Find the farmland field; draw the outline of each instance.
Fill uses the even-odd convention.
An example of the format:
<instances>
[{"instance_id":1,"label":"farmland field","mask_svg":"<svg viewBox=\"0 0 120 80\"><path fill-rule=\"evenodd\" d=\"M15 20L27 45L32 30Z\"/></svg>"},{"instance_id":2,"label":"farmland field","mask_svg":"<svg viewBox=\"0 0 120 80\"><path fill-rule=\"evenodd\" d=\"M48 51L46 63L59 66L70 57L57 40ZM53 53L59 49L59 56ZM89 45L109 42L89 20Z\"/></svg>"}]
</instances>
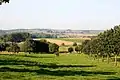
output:
<instances>
[{"instance_id":1,"label":"farmland field","mask_svg":"<svg viewBox=\"0 0 120 80\"><path fill-rule=\"evenodd\" d=\"M36 39L34 40L39 40L44 39L48 41L48 42L55 43L60 46L63 42L65 45L72 45L74 43L71 41L60 40L56 38L56 39L44 38L38 38L40 39Z\"/></svg>"},{"instance_id":2,"label":"farmland field","mask_svg":"<svg viewBox=\"0 0 120 80\"><path fill-rule=\"evenodd\" d=\"M78 43L76 44L80 44L85 40L90 40L90 38L54 38L56 39L52 38L39 38L35 40L39 40L44 39L52 43L57 43L55 44L61 45L63 43L66 45L73 45L74 42Z\"/></svg>"},{"instance_id":3,"label":"farmland field","mask_svg":"<svg viewBox=\"0 0 120 80\"><path fill-rule=\"evenodd\" d=\"M90 40L90 38L58 38L58 40L61 40L74 42L80 43L84 41L85 40Z\"/></svg>"},{"instance_id":4,"label":"farmland field","mask_svg":"<svg viewBox=\"0 0 120 80\"><path fill-rule=\"evenodd\" d=\"M94 60L86 55L82 54L62 54L58 57L57 57L53 54L33 54L22 53L18 54L0 54L0 80L99 80L103 79L107 80L111 80L115 79L116 80L120 80L120 66L115 67L113 64L114 63L107 64L107 62L103 62L95 60Z\"/></svg>"}]
</instances>

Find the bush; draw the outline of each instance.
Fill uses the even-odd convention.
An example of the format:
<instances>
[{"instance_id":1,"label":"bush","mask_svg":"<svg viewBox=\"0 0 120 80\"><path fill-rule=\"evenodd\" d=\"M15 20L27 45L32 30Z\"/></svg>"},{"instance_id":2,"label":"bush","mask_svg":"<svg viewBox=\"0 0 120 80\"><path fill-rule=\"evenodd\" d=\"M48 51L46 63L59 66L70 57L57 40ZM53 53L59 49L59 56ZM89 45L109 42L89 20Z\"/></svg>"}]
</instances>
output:
<instances>
[{"instance_id":1,"label":"bush","mask_svg":"<svg viewBox=\"0 0 120 80\"><path fill-rule=\"evenodd\" d=\"M0 51L6 51L6 47L9 47L11 45L6 43L2 42L4 43L0 43Z\"/></svg>"},{"instance_id":2,"label":"bush","mask_svg":"<svg viewBox=\"0 0 120 80\"><path fill-rule=\"evenodd\" d=\"M75 42L74 41L73 46L77 46L77 43Z\"/></svg>"},{"instance_id":3,"label":"bush","mask_svg":"<svg viewBox=\"0 0 120 80\"><path fill-rule=\"evenodd\" d=\"M33 40L26 40L22 47L21 46L21 50L24 49L24 52L30 52L28 53L32 52L36 53L43 52L48 53L49 51L49 44L48 43L43 41L44 42L40 41L35 40L37 41Z\"/></svg>"},{"instance_id":4,"label":"bush","mask_svg":"<svg viewBox=\"0 0 120 80\"><path fill-rule=\"evenodd\" d=\"M59 51L59 46L58 45L54 43L50 43L49 46L49 51L50 53L54 53Z\"/></svg>"},{"instance_id":5,"label":"bush","mask_svg":"<svg viewBox=\"0 0 120 80\"><path fill-rule=\"evenodd\" d=\"M12 44L8 47L5 49L9 52L16 52L14 53L18 52L16 53L20 52L20 47L15 43Z\"/></svg>"},{"instance_id":6,"label":"bush","mask_svg":"<svg viewBox=\"0 0 120 80\"><path fill-rule=\"evenodd\" d=\"M28 39L24 42L23 46L24 52L30 52L28 53L33 52L35 45L34 41L30 39Z\"/></svg>"},{"instance_id":7,"label":"bush","mask_svg":"<svg viewBox=\"0 0 120 80\"><path fill-rule=\"evenodd\" d=\"M81 46L76 46L75 49L76 52L80 52L81 50Z\"/></svg>"},{"instance_id":8,"label":"bush","mask_svg":"<svg viewBox=\"0 0 120 80\"><path fill-rule=\"evenodd\" d=\"M72 53L73 52L73 48L71 47L69 47L68 50L68 52Z\"/></svg>"}]
</instances>

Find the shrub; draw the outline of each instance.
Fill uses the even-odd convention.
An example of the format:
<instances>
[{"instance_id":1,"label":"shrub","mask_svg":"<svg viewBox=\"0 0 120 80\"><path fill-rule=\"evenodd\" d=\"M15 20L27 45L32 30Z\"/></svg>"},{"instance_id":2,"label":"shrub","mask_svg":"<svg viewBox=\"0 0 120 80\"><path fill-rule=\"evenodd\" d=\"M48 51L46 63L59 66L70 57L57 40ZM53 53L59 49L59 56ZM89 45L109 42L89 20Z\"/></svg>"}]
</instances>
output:
<instances>
[{"instance_id":1,"label":"shrub","mask_svg":"<svg viewBox=\"0 0 120 80\"><path fill-rule=\"evenodd\" d=\"M49 51L50 53L54 53L59 51L59 46L58 45L54 43L50 43L49 46Z\"/></svg>"},{"instance_id":2,"label":"shrub","mask_svg":"<svg viewBox=\"0 0 120 80\"><path fill-rule=\"evenodd\" d=\"M5 49L9 52L16 52L14 53L18 52L16 53L20 52L20 47L15 43L12 44L8 47Z\"/></svg>"},{"instance_id":3,"label":"shrub","mask_svg":"<svg viewBox=\"0 0 120 80\"><path fill-rule=\"evenodd\" d=\"M72 53L73 52L73 48L71 47L69 47L68 50L68 52Z\"/></svg>"},{"instance_id":4,"label":"shrub","mask_svg":"<svg viewBox=\"0 0 120 80\"><path fill-rule=\"evenodd\" d=\"M75 42L74 41L73 46L77 46L77 43Z\"/></svg>"},{"instance_id":5,"label":"shrub","mask_svg":"<svg viewBox=\"0 0 120 80\"><path fill-rule=\"evenodd\" d=\"M80 52L81 50L81 46L79 45L80 46L76 46L75 49L76 52Z\"/></svg>"}]
</instances>

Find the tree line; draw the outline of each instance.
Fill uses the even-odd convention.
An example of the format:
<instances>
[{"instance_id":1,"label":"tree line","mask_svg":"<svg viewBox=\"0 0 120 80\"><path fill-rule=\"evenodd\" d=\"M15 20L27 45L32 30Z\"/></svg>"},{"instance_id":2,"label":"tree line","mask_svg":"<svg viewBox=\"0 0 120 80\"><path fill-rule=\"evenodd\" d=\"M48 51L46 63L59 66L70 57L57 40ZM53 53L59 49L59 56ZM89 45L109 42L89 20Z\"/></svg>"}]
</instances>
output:
<instances>
[{"instance_id":1,"label":"tree line","mask_svg":"<svg viewBox=\"0 0 120 80\"><path fill-rule=\"evenodd\" d=\"M111 59L113 58L115 62L115 65L117 65L117 57L120 53L120 25L117 26L115 26L115 27L105 31L104 32L99 34L97 37L93 38L90 40L86 40L82 43L81 47L82 45L82 49L81 49L83 53L87 54L94 57L95 58L100 59L98 58L102 58L102 62L104 58L106 58L109 64L110 59Z\"/></svg>"},{"instance_id":2,"label":"tree line","mask_svg":"<svg viewBox=\"0 0 120 80\"><path fill-rule=\"evenodd\" d=\"M24 32L20 33L14 33L2 35L0 37L0 41L3 42L20 42L24 41L28 38L31 38L31 34L29 33Z\"/></svg>"},{"instance_id":3,"label":"tree line","mask_svg":"<svg viewBox=\"0 0 120 80\"><path fill-rule=\"evenodd\" d=\"M30 52L37 53L42 52L49 53L53 53L58 52L59 46L57 44L48 42L46 40L42 40L38 41L37 40L33 40L31 34L27 33L10 33L12 34L8 34L0 36L0 42L1 40L0 45L0 51L5 51L18 53L19 52L27 52L32 53Z\"/></svg>"},{"instance_id":4,"label":"tree line","mask_svg":"<svg viewBox=\"0 0 120 80\"><path fill-rule=\"evenodd\" d=\"M38 33L32 33L32 34L25 32L17 32L19 33L14 33L2 35L0 37L0 41L5 42L20 42L24 41L28 38L57 38L57 35L52 34Z\"/></svg>"}]
</instances>

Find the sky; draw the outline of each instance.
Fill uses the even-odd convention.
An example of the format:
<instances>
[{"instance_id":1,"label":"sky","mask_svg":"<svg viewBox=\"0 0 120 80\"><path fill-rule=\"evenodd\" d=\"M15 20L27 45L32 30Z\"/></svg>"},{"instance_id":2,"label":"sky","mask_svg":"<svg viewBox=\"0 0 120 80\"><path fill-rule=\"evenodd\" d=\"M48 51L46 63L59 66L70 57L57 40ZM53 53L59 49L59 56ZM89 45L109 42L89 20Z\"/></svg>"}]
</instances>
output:
<instances>
[{"instance_id":1,"label":"sky","mask_svg":"<svg viewBox=\"0 0 120 80\"><path fill-rule=\"evenodd\" d=\"M10 0L10 3L0 5L0 29L32 29L36 28L45 29L62 29L87 30L104 30L112 28L116 25L119 25L120 23L120 0Z\"/></svg>"}]
</instances>

